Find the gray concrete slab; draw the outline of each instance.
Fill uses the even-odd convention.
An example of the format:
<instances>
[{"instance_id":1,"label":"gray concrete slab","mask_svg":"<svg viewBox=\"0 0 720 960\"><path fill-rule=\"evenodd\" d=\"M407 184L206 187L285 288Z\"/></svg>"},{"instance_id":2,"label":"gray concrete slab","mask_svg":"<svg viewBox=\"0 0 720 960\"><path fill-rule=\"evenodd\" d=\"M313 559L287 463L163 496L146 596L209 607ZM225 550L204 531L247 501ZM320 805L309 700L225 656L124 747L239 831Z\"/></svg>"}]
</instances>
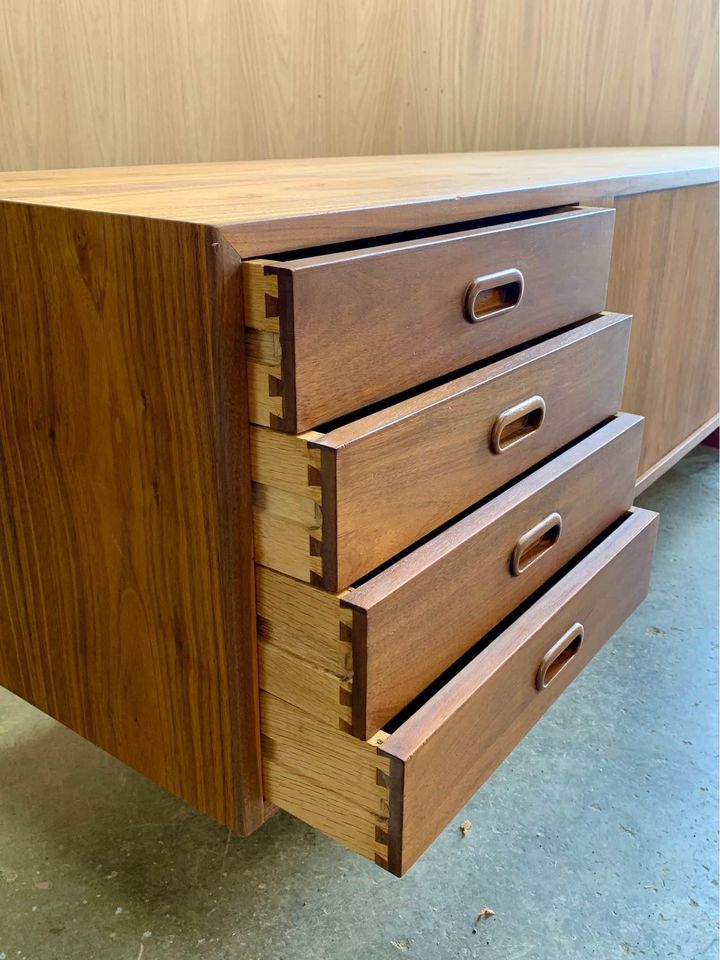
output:
<instances>
[{"instance_id":1,"label":"gray concrete slab","mask_svg":"<svg viewBox=\"0 0 720 960\"><path fill-rule=\"evenodd\" d=\"M0 691L0 959L53 960L187 958L262 960L437 960L479 957L489 960L623 960L627 957L693 960L717 957L718 866L717 858L718 800L717 453L704 447L691 454L640 498L643 505L663 512L651 596L402 881L393 878L283 813L248 841L233 836L8 693ZM490 906L496 916L475 923L481 908ZM458 826L467 817L473 824L465 839Z\"/></svg>"}]
</instances>

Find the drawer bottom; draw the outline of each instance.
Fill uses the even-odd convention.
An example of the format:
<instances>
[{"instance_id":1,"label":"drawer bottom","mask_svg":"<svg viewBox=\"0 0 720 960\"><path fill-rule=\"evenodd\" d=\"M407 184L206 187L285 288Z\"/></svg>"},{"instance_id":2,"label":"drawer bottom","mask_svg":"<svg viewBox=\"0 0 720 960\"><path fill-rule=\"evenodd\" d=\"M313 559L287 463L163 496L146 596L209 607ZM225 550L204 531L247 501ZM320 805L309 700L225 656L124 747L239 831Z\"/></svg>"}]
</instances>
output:
<instances>
[{"instance_id":1,"label":"drawer bottom","mask_svg":"<svg viewBox=\"0 0 720 960\"><path fill-rule=\"evenodd\" d=\"M635 508L529 602L525 609L478 644L450 673L370 741L359 740L270 693L262 692L263 774L267 799L399 876L409 868L646 595L657 527L657 514Z\"/></svg>"}]
</instances>

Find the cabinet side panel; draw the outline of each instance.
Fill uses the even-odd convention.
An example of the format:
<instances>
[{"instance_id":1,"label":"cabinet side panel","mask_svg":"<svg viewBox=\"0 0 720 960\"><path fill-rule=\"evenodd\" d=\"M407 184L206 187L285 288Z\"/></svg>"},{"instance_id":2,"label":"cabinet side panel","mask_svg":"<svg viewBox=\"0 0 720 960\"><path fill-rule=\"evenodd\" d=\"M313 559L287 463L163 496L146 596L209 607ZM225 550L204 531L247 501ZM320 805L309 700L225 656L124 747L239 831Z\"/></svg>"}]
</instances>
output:
<instances>
[{"instance_id":1,"label":"cabinet side panel","mask_svg":"<svg viewBox=\"0 0 720 960\"><path fill-rule=\"evenodd\" d=\"M646 422L639 471L640 477L657 475L674 460L668 456L698 431L697 441L702 440L702 427L718 414L718 186L713 184L636 195L616 200L616 224L607 308L634 314L622 409L645 416Z\"/></svg>"},{"instance_id":2,"label":"cabinet side panel","mask_svg":"<svg viewBox=\"0 0 720 960\"><path fill-rule=\"evenodd\" d=\"M204 812L237 830L247 833L262 820L251 580L250 489L239 266L211 230L194 226L8 204L0 206L0 683Z\"/></svg>"}]
</instances>

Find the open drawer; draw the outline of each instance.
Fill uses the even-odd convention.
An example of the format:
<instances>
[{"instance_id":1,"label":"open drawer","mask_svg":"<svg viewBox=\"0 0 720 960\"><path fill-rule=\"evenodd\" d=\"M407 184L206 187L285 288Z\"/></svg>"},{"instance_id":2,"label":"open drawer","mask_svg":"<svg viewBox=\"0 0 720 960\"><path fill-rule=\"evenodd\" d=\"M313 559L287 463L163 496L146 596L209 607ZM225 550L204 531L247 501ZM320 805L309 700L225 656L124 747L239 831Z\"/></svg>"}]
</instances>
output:
<instances>
[{"instance_id":1,"label":"open drawer","mask_svg":"<svg viewBox=\"0 0 720 960\"><path fill-rule=\"evenodd\" d=\"M528 603L524 609L478 645L449 676L417 700L416 704L366 743L322 722L311 714L265 691L261 695L264 788L267 799L399 876L408 869L646 595L657 526L657 514L637 509L628 513Z\"/></svg>"},{"instance_id":2,"label":"open drawer","mask_svg":"<svg viewBox=\"0 0 720 960\"><path fill-rule=\"evenodd\" d=\"M257 426L251 433L256 562L333 591L344 589L620 409L631 323L630 316L607 313L405 400L331 429L295 437Z\"/></svg>"},{"instance_id":3,"label":"open drawer","mask_svg":"<svg viewBox=\"0 0 720 960\"><path fill-rule=\"evenodd\" d=\"M615 211L609 209L565 208L541 215L508 218L467 229L369 244L352 249L297 252L244 263L243 272L251 421L291 433L301 432L597 313L605 306Z\"/></svg>"}]
</instances>

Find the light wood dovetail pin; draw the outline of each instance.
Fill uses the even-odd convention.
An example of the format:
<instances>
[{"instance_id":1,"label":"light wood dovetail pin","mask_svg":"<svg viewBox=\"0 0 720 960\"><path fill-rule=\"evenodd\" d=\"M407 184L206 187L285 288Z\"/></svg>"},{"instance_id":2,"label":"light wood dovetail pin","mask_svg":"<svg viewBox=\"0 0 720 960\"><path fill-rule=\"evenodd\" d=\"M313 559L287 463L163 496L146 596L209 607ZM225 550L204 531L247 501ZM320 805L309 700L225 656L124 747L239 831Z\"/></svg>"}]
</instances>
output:
<instances>
[{"instance_id":1,"label":"light wood dovetail pin","mask_svg":"<svg viewBox=\"0 0 720 960\"><path fill-rule=\"evenodd\" d=\"M276 427L283 421L283 410L281 384L282 378L280 332L278 305L278 275L265 273L263 261L243 263L243 292L246 333L245 339L248 376L249 407L250 419L253 423Z\"/></svg>"}]
</instances>

